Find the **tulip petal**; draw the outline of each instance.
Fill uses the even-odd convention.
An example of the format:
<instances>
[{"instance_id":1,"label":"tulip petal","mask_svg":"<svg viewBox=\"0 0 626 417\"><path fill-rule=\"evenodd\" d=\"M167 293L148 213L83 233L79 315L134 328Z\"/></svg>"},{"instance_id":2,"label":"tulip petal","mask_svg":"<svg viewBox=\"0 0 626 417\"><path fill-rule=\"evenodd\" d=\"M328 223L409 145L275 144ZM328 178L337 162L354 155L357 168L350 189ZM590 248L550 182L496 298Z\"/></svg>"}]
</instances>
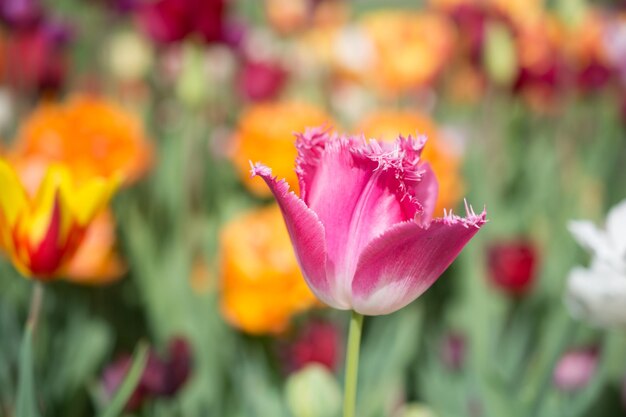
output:
<instances>
[{"instance_id":1,"label":"tulip petal","mask_svg":"<svg viewBox=\"0 0 626 417\"><path fill-rule=\"evenodd\" d=\"M32 203L32 209L28 214L28 218L23 220L20 229L20 234L27 236L31 246L37 246L48 232L54 212L58 209L58 220L60 228L57 237L59 241L64 240L69 232L72 220L65 196L67 194L60 191L62 186L71 182L71 176L68 170L63 166L53 164L48 168Z\"/></svg>"},{"instance_id":2,"label":"tulip petal","mask_svg":"<svg viewBox=\"0 0 626 417\"><path fill-rule=\"evenodd\" d=\"M601 263L597 263L589 268L576 267L570 272L567 283L566 303L572 315L577 318L584 319L601 326L626 326L626 310L623 306L626 302L626 281L623 276L612 268L606 266Z\"/></svg>"},{"instance_id":3,"label":"tulip petal","mask_svg":"<svg viewBox=\"0 0 626 417\"><path fill-rule=\"evenodd\" d=\"M60 204L57 197L56 198L49 216L48 224L42 238L32 250L29 255L30 264L29 269L32 274L41 278L46 277L57 271L64 258L65 245L61 246L60 240L61 226L61 213Z\"/></svg>"},{"instance_id":4,"label":"tulip petal","mask_svg":"<svg viewBox=\"0 0 626 417\"><path fill-rule=\"evenodd\" d=\"M276 177L272 176L271 169L260 164L256 164L252 168L251 172L253 176L257 175L264 179L274 195L279 205L294 248L295 254L304 276L309 286L315 295L326 304L336 308L348 308L337 302L331 288L326 272L326 254L325 229L315 213L297 196L289 190L288 184L283 180L278 181Z\"/></svg>"},{"instance_id":5,"label":"tulip petal","mask_svg":"<svg viewBox=\"0 0 626 417\"><path fill-rule=\"evenodd\" d=\"M317 215L325 229L328 265L327 270L332 279L336 299L346 306L351 304L351 283L361 250L377 236L396 224L415 219L422 222L421 217L430 218L430 213L426 214L421 203L416 195L418 190L422 196L437 187L435 177L430 174L428 183L420 184L426 172L432 173L426 165L420 162L419 157L424 141L400 138L395 144L379 143L375 140L367 141L362 137L344 137L332 136L312 130L298 137L298 172L303 200Z\"/></svg>"},{"instance_id":6,"label":"tulip petal","mask_svg":"<svg viewBox=\"0 0 626 417\"><path fill-rule=\"evenodd\" d=\"M338 139L338 135L331 135L330 130L322 127L317 127L313 128L307 128L304 133L296 133L296 146L298 154L296 161L296 173L298 177L300 196L304 201L307 201L308 192L315 176L320 159L327 143Z\"/></svg>"},{"instance_id":7,"label":"tulip petal","mask_svg":"<svg viewBox=\"0 0 626 417\"><path fill-rule=\"evenodd\" d=\"M434 220L426 229L415 222L407 222L395 226L373 241L366 247L361 255L352 285L353 297L352 301L353 309L359 313L369 315L389 314L407 305L427 290L448 267L467 243L478 231L485 222L486 212L476 216L469 208L467 218L450 215Z\"/></svg>"},{"instance_id":8,"label":"tulip petal","mask_svg":"<svg viewBox=\"0 0 626 417\"><path fill-rule=\"evenodd\" d=\"M28 201L26 193L15 171L4 161L0 159L0 211L2 211L4 218L10 227L14 226L20 213L28 206Z\"/></svg>"},{"instance_id":9,"label":"tulip petal","mask_svg":"<svg viewBox=\"0 0 626 417\"><path fill-rule=\"evenodd\" d=\"M81 226L85 226L91 222L94 217L102 211L121 182L121 176L114 176L110 179L104 178L95 178L88 181L83 185L75 188L71 191L71 196L68 192L67 198L77 222Z\"/></svg>"},{"instance_id":10,"label":"tulip petal","mask_svg":"<svg viewBox=\"0 0 626 417\"><path fill-rule=\"evenodd\" d=\"M605 231L601 230L595 226L592 222L583 220L578 220L568 222L568 229L576 241L584 248L591 251L596 256L605 260L611 261L614 255L615 251L612 249L610 240Z\"/></svg>"},{"instance_id":11,"label":"tulip petal","mask_svg":"<svg viewBox=\"0 0 626 417\"><path fill-rule=\"evenodd\" d=\"M439 194L439 184L434 172L428 162L421 165L423 172L421 179L418 184L414 188L414 195L418 202L419 201L423 208L422 213L417 215L415 221L424 225L428 224L432 221Z\"/></svg>"},{"instance_id":12,"label":"tulip petal","mask_svg":"<svg viewBox=\"0 0 626 417\"><path fill-rule=\"evenodd\" d=\"M608 214L606 222L606 229L616 252L620 254L626 254L626 199L612 208Z\"/></svg>"}]
</instances>

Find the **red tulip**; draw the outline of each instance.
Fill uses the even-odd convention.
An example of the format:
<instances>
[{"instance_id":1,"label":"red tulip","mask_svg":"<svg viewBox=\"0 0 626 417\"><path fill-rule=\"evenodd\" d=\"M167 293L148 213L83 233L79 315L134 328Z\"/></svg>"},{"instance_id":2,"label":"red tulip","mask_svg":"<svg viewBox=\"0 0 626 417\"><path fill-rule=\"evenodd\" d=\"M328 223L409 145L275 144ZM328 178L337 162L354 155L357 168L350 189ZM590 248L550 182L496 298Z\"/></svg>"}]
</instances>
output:
<instances>
[{"instance_id":1,"label":"red tulip","mask_svg":"<svg viewBox=\"0 0 626 417\"><path fill-rule=\"evenodd\" d=\"M514 295L520 295L529 291L534 283L536 276L537 258L538 258L535 247L529 242L525 240L508 241L498 242L492 245L488 250L488 268L492 284L506 293Z\"/></svg>"},{"instance_id":2,"label":"red tulip","mask_svg":"<svg viewBox=\"0 0 626 417\"><path fill-rule=\"evenodd\" d=\"M65 79L66 67L64 52L64 47L70 35L68 31L58 25L49 24L39 26L32 30L15 32L9 35L6 45L6 70L8 82L16 88L29 91L56 91L61 87Z\"/></svg>"}]
</instances>

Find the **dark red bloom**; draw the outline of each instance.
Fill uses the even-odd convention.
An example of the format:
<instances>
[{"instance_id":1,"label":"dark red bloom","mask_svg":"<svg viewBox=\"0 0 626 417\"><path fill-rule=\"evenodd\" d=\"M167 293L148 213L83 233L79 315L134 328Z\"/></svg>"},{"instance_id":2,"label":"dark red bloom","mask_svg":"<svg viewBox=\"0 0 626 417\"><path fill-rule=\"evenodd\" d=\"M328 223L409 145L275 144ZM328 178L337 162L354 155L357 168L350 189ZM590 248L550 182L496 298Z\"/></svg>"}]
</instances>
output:
<instances>
[{"instance_id":1,"label":"dark red bloom","mask_svg":"<svg viewBox=\"0 0 626 417\"><path fill-rule=\"evenodd\" d=\"M453 8L450 12L450 16L454 21L458 28L461 36L459 38L462 45L468 54L473 64L479 64L482 59L482 50L484 42L486 24L489 18L489 12L482 7L476 4L469 4L461 4Z\"/></svg>"},{"instance_id":2,"label":"dark red bloom","mask_svg":"<svg viewBox=\"0 0 626 417\"><path fill-rule=\"evenodd\" d=\"M243 65L237 77L237 86L240 93L243 97L251 101L261 101L275 98L280 92L287 80L287 71L281 66L276 63L261 61L246 60Z\"/></svg>"},{"instance_id":3,"label":"dark red bloom","mask_svg":"<svg viewBox=\"0 0 626 417\"><path fill-rule=\"evenodd\" d=\"M191 353L189 344L183 338L175 338L170 341L167 360L160 358L154 351L150 351L144 371L136 388L126 406L126 411L136 411L149 399L155 397L172 397L182 388L189 376L191 369ZM111 398L125 379L132 362L132 357L128 354L124 354L104 370L102 378L102 383L107 396Z\"/></svg>"},{"instance_id":4,"label":"dark red bloom","mask_svg":"<svg viewBox=\"0 0 626 417\"><path fill-rule=\"evenodd\" d=\"M488 271L493 285L505 292L514 295L520 295L526 293L531 289L536 277L536 269L538 261L538 256L535 246L530 242L524 239L505 241L498 242L489 247L487 252L488 260Z\"/></svg>"},{"instance_id":5,"label":"dark red bloom","mask_svg":"<svg viewBox=\"0 0 626 417\"><path fill-rule=\"evenodd\" d=\"M514 92L518 93L531 90L538 90L548 95L553 95L557 93L559 89L565 74L565 69L561 62L555 57L552 61L543 66L532 68L522 66L519 70L518 76L513 86Z\"/></svg>"},{"instance_id":6,"label":"dark red bloom","mask_svg":"<svg viewBox=\"0 0 626 417\"><path fill-rule=\"evenodd\" d=\"M6 41L5 66L7 82L16 89L35 92L58 91L64 83L66 72L66 63L65 48L72 38L72 32L70 28L61 23L53 21L46 21L29 30L13 31L8 34Z\"/></svg>"},{"instance_id":7,"label":"dark red bloom","mask_svg":"<svg viewBox=\"0 0 626 417\"><path fill-rule=\"evenodd\" d=\"M192 356L189 344L184 338L175 338L170 342L168 350L169 358L166 365L166 377L161 389L160 394L169 397L175 395L185 383L190 376L192 363Z\"/></svg>"},{"instance_id":8,"label":"dark red bloom","mask_svg":"<svg viewBox=\"0 0 626 417\"><path fill-rule=\"evenodd\" d=\"M613 78L614 72L610 67L596 60L594 60L580 70L577 75L577 86L584 92L591 92L599 90L606 86L611 80Z\"/></svg>"},{"instance_id":9,"label":"dark red bloom","mask_svg":"<svg viewBox=\"0 0 626 417\"><path fill-rule=\"evenodd\" d=\"M207 43L225 41L227 32L225 22L226 0L157 0L143 2L137 9L137 17L139 24L150 37L157 42L166 44L180 41L186 37L194 34L200 37Z\"/></svg>"},{"instance_id":10,"label":"dark red bloom","mask_svg":"<svg viewBox=\"0 0 626 417\"><path fill-rule=\"evenodd\" d=\"M305 324L300 330L293 340L289 341L282 347L281 352L287 372L294 372L312 363L318 363L334 371L338 365L340 359L341 345L341 337L338 328L331 322L315 320Z\"/></svg>"},{"instance_id":11,"label":"dark red bloom","mask_svg":"<svg viewBox=\"0 0 626 417\"><path fill-rule=\"evenodd\" d=\"M105 392L108 398L112 398L121 384L122 384L130 368L132 361L132 357L128 354L124 354L106 368L103 373L102 378L102 384ZM142 383L144 381L140 381L138 385L131 395L126 405L126 411L136 411L142 406L147 396L146 390ZM150 366L150 357L146 369Z\"/></svg>"}]
</instances>

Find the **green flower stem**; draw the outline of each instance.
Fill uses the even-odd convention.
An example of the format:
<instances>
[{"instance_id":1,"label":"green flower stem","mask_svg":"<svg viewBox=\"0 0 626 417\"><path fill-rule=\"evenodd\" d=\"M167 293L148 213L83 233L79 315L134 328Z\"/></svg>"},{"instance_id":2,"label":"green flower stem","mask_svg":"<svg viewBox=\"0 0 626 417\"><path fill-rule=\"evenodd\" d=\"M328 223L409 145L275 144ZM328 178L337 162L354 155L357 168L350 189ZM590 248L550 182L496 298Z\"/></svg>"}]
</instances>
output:
<instances>
[{"instance_id":1,"label":"green flower stem","mask_svg":"<svg viewBox=\"0 0 626 417\"><path fill-rule=\"evenodd\" d=\"M20 352L16 408L15 413L16 417L37 417L40 415L37 408L37 402L34 384L33 345L33 337L40 314L43 298L43 284L35 280L32 292L30 308L25 328Z\"/></svg>"},{"instance_id":2,"label":"green flower stem","mask_svg":"<svg viewBox=\"0 0 626 417\"><path fill-rule=\"evenodd\" d=\"M29 313L26 325L34 333L36 327L38 322L43 300L44 288L42 283L38 281L35 281L32 293L30 306Z\"/></svg>"},{"instance_id":3,"label":"green flower stem","mask_svg":"<svg viewBox=\"0 0 626 417\"><path fill-rule=\"evenodd\" d=\"M350 323L346 357L345 379L344 386L344 398L343 417L355 417L358 371L361 335L362 334L363 316L353 311L352 312Z\"/></svg>"}]
</instances>

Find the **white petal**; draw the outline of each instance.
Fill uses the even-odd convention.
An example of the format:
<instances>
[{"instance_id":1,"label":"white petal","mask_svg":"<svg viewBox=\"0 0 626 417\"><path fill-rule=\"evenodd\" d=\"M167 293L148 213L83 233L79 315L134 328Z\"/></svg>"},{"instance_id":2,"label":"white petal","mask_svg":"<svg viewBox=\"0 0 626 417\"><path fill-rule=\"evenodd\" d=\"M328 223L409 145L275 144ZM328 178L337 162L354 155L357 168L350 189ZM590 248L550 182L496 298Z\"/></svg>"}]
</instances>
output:
<instances>
[{"instance_id":1,"label":"white petal","mask_svg":"<svg viewBox=\"0 0 626 417\"><path fill-rule=\"evenodd\" d=\"M621 259L624 260L624 255L626 255L626 199L612 208L608 214L606 224L607 234L611 241L614 250L619 254Z\"/></svg>"},{"instance_id":2,"label":"white petal","mask_svg":"<svg viewBox=\"0 0 626 417\"><path fill-rule=\"evenodd\" d=\"M592 222L580 220L582 221L570 221L568 224L568 229L578 243L584 248L592 252L593 255L603 259L610 259L615 256L608 237L606 233L595 226Z\"/></svg>"},{"instance_id":3,"label":"white petal","mask_svg":"<svg viewBox=\"0 0 626 417\"><path fill-rule=\"evenodd\" d=\"M611 268L600 263L595 263L596 267L589 269L578 267L573 269L568 277L566 303L573 316L601 326L626 326L626 277L618 273Z\"/></svg>"}]
</instances>

